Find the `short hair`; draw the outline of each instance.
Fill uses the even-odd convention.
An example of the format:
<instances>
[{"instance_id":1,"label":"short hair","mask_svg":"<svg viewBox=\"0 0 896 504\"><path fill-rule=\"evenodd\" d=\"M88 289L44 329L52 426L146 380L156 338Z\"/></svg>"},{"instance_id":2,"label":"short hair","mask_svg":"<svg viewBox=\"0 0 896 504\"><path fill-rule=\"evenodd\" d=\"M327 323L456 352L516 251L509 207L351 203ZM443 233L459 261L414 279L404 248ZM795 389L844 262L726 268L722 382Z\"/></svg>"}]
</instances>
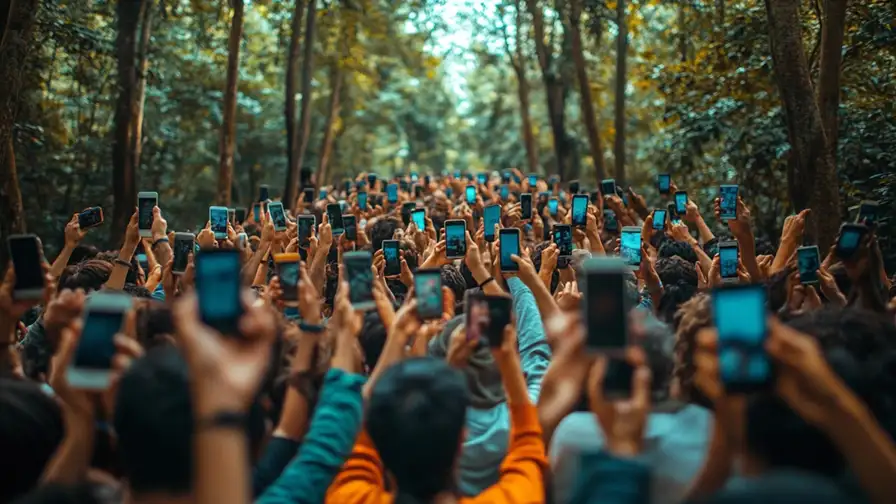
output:
<instances>
[{"instance_id":1,"label":"short hair","mask_svg":"<svg viewBox=\"0 0 896 504\"><path fill-rule=\"evenodd\" d=\"M82 262L72 265L66 267L63 271L59 278L58 287L58 292L67 289L74 290L81 289L87 292L95 291L101 289L108 280L113 269L112 263L108 261L100 259L89 259Z\"/></svg>"},{"instance_id":2,"label":"short hair","mask_svg":"<svg viewBox=\"0 0 896 504\"><path fill-rule=\"evenodd\" d=\"M659 259L676 257L676 256L694 265L698 260L697 254L687 242L671 240L667 240L662 243L658 250L658 258L657 263L659 263Z\"/></svg>"},{"instance_id":3,"label":"short hair","mask_svg":"<svg viewBox=\"0 0 896 504\"><path fill-rule=\"evenodd\" d=\"M175 330L171 311L168 305L153 300L135 303L136 321L136 331L137 339L145 349L153 348L160 345L167 344L166 336L174 336Z\"/></svg>"},{"instance_id":4,"label":"short hair","mask_svg":"<svg viewBox=\"0 0 896 504\"><path fill-rule=\"evenodd\" d=\"M455 296L455 303L463 302L464 294L467 287L466 282L458 268L452 264L441 266L441 277L442 285L449 288Z\"/></svg>"},{"instance_id":5,"label":"short hair","mask_svg":"<svg viewBox=\"0 0 896 504\"><path fill-rule=\"evenodd\" d=\"M376 365L379 359L386 341L387 333L387 329L384 325L377 311L372 309L365 314L359 339L362 350L365 366L372 370Z\"/></svg>"},{"instance_id":6,"label":"short hair","mask_svg":"<svg viewBox=\"0 0 896 504\"><path fill-rule=\"evenodd\" d=\"M372 247L372 251L375 252L381 249L383 241L393 239L395 230L402 228L402 223L399 219L392 217L385 217L376 220L372 225L368 226L365 230Z\"/></svg>"},{"instance_id":7,"label":"short hair","mask_svg":"<svg viewBox=\"0 0 896 504\"><path fill-rule=\"evenodd\" d=\"M64 427L61 409L55 400L42 390L37 383L9 378L0 378L0 444L3 448L3 454L0 458L0 502L7 502L30 491L39 481L46 465L56 451L64 436Z\"/></svg>"},{"instance_id":8,"label":"short hair","mask_svg":"<svg viewBox=\"0 0 896 504\"><path fill-rule=\"evenodd\" d=\"M643 337L639 342L645 353L647 362L652 374L651 387L653 394L653 401L657 402L667 399L669 394L669 386L673 376L674 360L675 335L669 326L658 319L648 312L642 322L643 332Z\"/></svg>"},{"instance_id":9,"label":"short hair","mask_svg":"<svg viewBox=\"0 0 896 504\"><path fill-rule=\"evenodd\" d=\"M74 248L67 264L68 265L73 265L86 260L95 258L99 252L99 251L96 247L91 245L79 244Z\"/></svg>"},{"instance_id":10,"label":"short hair","mask_svg":"<svg viewBox=\"0 0 896 504\"><path fill-rule=\"evenodd\" d=\"M695 265L676 255L669 257L657 259L655 268L663 285L663 293L657 307L657 313L660 319L668 323L674 323L675 314L680 306L694 296L698 291L698 280Z\"/></svg>"},{"instance_id":11,"label":"short hair","mask_svg":"<svg viewBox=\"0 0 896 504\"><path fill-rule=\"evenodd\" d=\"M125 283L122 290L126 293L136 298L147 299L153 299L152 294L145 286L134 284L136 283Z\"/></svg>"},{"instance_id":12,"label":"short hair","mask_svg":"<svg viewBox=\"0 0 896 504\"><path fill-rule=\"evenodd\" d=\"M675 316L676 337L675 346L675 361L674 376L678 383L680 395L683 400L706 407L712 407L711 401L697 388L694 382L696 372L694 357L697 345L697 335L700 330L712 326L711 297L705 293L699 293L681 306Z\"/></svg>"},{"instance_id":13,"label":"short hair","mask_svg":"<svg viewBox=\"0 0 896 504\"><path fill-rule=\"evenodd\" d=\"M757 238L755 242L755 252L756 256L766 255L775 256L777 252L777 248L771 241L766 238Z\"/></svg>"},{"instance_id":14,"label":"short hair","mask_svg":"<svg viewBox=\"0 0 896 504\"><path fill-rule=\"evenodd\" d=\"M424 357L405 360L388 368L373 386L366 417L367 430L385 466L395 478L397 485L397 496L408 495L420 501L427 501L440 492L453 488L455 463L460 450L469 400L466 380L463 374L440 359Z\"/></svg>"}]
</instances>

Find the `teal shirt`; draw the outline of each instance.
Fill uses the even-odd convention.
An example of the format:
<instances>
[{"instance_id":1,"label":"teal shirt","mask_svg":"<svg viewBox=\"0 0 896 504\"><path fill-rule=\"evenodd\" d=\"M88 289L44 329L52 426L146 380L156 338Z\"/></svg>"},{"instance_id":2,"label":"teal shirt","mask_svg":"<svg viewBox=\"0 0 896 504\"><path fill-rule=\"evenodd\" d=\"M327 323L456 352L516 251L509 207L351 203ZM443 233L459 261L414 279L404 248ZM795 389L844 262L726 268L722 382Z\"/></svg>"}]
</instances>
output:
<instances>
[{"instance_id":1,"label":"teal shirt","mask_svg":"<svg viewBox=\"0 0 896 504\"><path fill-rule=\"evenodd\" d=\"M466 437L460 459L460 490L463 495L470 496L477 495L498 481L500 465L506 455L510 429L510 412L505 401L490 409L468 408L466 420ZM530 400L537 403L543 377L550 362L551 352L545 337L544 326L534 296L528 287L516 277L507 278L507 285L513 298L513 307L517 325L518 345L522 368L526 379Z\"/></svg>"},{"instance_id":2,"label":"teal shirt","mask_svg":"<svg viewBox=\"0 0 896 504\"><path fill-rule=\"evenodd\" d=\"M303 441L299 451L280 476L255 502L259 504L299 503L318 504L324 501L327 489L349 455L361 426L363 401L361 390L365 381L364 377L337 369L332 369L326 374L320 398L314 411L309 430Z\"/></svg>"}]
</instances>

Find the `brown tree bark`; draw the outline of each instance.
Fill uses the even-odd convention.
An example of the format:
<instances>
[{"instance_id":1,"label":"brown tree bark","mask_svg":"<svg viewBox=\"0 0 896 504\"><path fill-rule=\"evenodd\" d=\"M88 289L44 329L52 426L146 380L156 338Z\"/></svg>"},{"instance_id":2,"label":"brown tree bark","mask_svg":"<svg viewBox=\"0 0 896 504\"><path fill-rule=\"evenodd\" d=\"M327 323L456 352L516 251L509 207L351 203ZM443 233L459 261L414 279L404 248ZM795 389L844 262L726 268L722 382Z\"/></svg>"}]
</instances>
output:
<instances>
[{"instance_id":1,"label":"brown tree bark","mask_svg":"<svg viewBox=\"0 0 896 504\"><path fill-rule=\"evenodd\" d=\"M841 66L847 4L848 0L825 0L824 5L824 17L821 42L820 65L818 80L818 105L831 156L835 163L837 159L838 129L838 114L840 99L840 86Z\"/></svg>"},{"instance_id":2,"label":"brown tree bark","mask_svg":"<svg viewBox=\"0 0 896 504\"><path fill-rule=\"evenodd\" d=\"M333 142L335 136L334 125L339 115L341 104L341 90L344 84L342 65L337 62L330 67L330 79L331 91L328 104L328 114L324 128L324 133L322 138L318 163L318 183L321 187L327 184L329 175L328 171L329 165L329 160L332 152Z\"/></svg>"},{"instance_id":3,"label":"brown tree bark","mask_svg":"<svg viewBox=\"0 0 896 504\"><path fill-rule=\"evenodd\" d=\"M155 10L154 0L144 0L141 15L142 20L141 27L140 39L137 51L137 60L136 81L134 94L135 96L132 111L132 145L131 150L133 158L132 163L135 171L139 171L143 146L142 135L145 99L149 64L149 47L151 39L151 33L153 18Z\"/></svg>"},{"instance_id":4,"label":"brown tree bark","mask_svg":"<svg viewBox=\"0 0 896 504\"><path fill-rule=\"evenodd\" d=\"M118 244L124 235L128 222L136 206L136 170L133 153L134 139L133 119L136 84L136 42L143 1L119 1L117 5L117 36L116 41L118 94L114 119L114 127L112 155L112 179L114 204L110 234L112 244Z\"/></svg>"},{"instance_id":5,"label":"brown tree bark","mask_svg":"<svg viewBox=\"0 0 896 504\"><path fill-rule=\"evenodd\" d=\"M538 149L533 130L532 121L530 112L529 85L526 73L526 62L523 47L523 29L521 0L515 0L514 4L515 10L515 47L511 50L508 32L506 24L502 23L502 32L505 50L513 68L517 79L517 90L521 123L521 131L526 154L527 165L529 173L540 173L539 166Z\"/></svg>"},{"instance_id":6,"label":"brown tree bark","mask_svg":"<svg viewBox=\"0 0 896 504\"><path fill-rule=\"evenodd\" d=\"M227 78L223 106L223 121L221 129L219 152L219 163L217 197L217 204L230 207L232 186L236 130L236 116L239 70L240 43L242 38L244 5L243 0L232 0L233 14L228 44L228 57Z\"/></svg>"},{"instance_id":7,"label":"brown tree bark","mask_svg":"<svg viewBox=\"0 0 896 504\"><path fill-rule=\"evenodd\" d=\"M312 93L312 76L314 68L314 50L317 4L316 0L309 0L305 17L305 25L302 70L302 97L298 133L298 147L294 163L301 171L310 138ZM294 210L297 201L297 197L301 188L299 187L300 177L296 177L291 188L291 194L295 196L287 200Z\"/></svg>"},{"instance_id":8,"label":"brown tree bark","mask_svg":"<svg viewBox=\"0 0 896 504\"><path fill-rule=\"evenodd\" d=\"M775 76L784 107L791 150L788 165L788 184L791 200L796 210L811 208L812 212L807 227L808 232L823 251L832 244L839 229L841 214L838 180L836 175L835 166L824 130L821 115L814 95L811 77L801 37L799 10L800 0L765 0L768 17L769 36Z\"/></svg>"},{"instance_id":9,"label":"brown tree bark","mask_svg":"<svg viewBox=\"0 0 896 504\"><path fill-rule=\"evenodd\" d=\"M572 50L579 88L581 113L588 133L588 140L596 178L598 183L606 177L600 133L593 105L590 86L583 49L581 29L582 0L570 0L570 26L572 41Z\"/></svg>"},{"instance_id":10,"label":"brown tree bark","mask_svg":"<svg viewBox=\"0 0 896 504\"><path fill-rule=\"evenodd\" d=\"M298 146L299 142L296 125L296 96L301 45L302 23L306 5L306 0L296 0L291 23L291 32L287 65L285 99L285 106L284 110L286 126L287 144L287 166L283 200L292 203L299 195L293 192L298 183L300 167L297 163Z\"/></svg>"},{"instance_id":11,"label":"brown tree bark","mask_svg":"<svg viewBox=\"0 0 896 504\"><path fill-rule=\"evenodd\" d=\"M626 144L625 140L626 120L625 104L626 100L627 74L627 52L628 44L626 10L626 0L617 0L617 27L618 25L615 95L615 135L614 144L615 172L614 176L617 184L622 187L626 186Z\"/></svg>"}]
</instances>

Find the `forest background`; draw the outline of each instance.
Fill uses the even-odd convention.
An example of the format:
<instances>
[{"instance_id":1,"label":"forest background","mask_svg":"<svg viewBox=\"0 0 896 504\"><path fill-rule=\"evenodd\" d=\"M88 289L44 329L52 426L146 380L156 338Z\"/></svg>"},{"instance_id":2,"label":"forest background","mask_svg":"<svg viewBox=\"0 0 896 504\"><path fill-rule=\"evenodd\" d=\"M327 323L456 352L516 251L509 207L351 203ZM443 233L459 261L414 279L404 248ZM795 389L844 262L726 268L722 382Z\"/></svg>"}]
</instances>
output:
<instances>
[{"instance_id":1,"label":"forest background","mask_svg":"<svg viewBox=\"0 0 896 504\"><path fill-rule=\"evenodd\" d=\"M799 208L813 208L810 238L829 245L840 223L861 199L879 200L883 214L879 236L890 272L896 263L896 0L0 0L0 233L39 233L51 251L60 246L64 224L76 210L103 205L108 224L90 234L94 243L116 244L141 190L156 190L172 229L193 228L204 220L210 203L249 206L259 184L268 184L288 202L296 191L300 166L313 166L319 179L332 183L365 170L380 173L480 171L519 167L524 173L557 174L592 188L605 176L646 191L652 204L663 204L650 190L656 173L667 172L709 210L719 183L738 183L752 208L759 235L775 241L784 217Z\"/></svg>"}]
</instances>

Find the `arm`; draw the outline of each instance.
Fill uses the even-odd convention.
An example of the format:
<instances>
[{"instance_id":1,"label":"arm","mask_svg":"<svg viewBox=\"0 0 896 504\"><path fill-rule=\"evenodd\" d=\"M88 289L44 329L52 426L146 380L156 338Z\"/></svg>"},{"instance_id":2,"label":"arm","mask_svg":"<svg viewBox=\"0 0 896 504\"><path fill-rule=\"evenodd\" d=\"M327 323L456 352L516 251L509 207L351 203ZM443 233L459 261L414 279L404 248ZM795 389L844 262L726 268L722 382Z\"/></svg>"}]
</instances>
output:
<instances>
[{"instance_id":1,"label":"arm","mask_svg":"<svg viewBox=\"0 0 896 504\"><path fill-rule=\"evenodd\" d=\"M133 256L139 241L139 234L137 216L136 211L132 216L128 225L125 237L125 241L120 250L118 260L113 265L113 269L104 287L113 290L122 290L125 284L127 275L130 269L129 262Z\"/></svg>"},{"instance_id":2,"label":"arm","mask_svg":"<svg viewBox=\"0 0 896 504\"><path fill-rule=\"evenodd\" d=\"M518 278L512 277L507 279L507 284L513 299L513 306L519 335L518 346L522 369L525 376L530 400L536 403L540 392L542 379L550 362L551 356L551 350L546 340L544 327L535 297L532 291ZM547 291L541 284L542 290Z\"/></svg>"},{"instance_id":3,"label":"arm","mask_svg":"<svg viewBox=\"0 0 896 504\"><path fill-rule=\"evenodd\" d=\"M243 277L244 281L252 281L254 283L257 273L262 262L269 252L271 244L269 241L262 240L259 244L255 252L250 259L245 265L242 270Z\"/></svg>"}]
</instances>

